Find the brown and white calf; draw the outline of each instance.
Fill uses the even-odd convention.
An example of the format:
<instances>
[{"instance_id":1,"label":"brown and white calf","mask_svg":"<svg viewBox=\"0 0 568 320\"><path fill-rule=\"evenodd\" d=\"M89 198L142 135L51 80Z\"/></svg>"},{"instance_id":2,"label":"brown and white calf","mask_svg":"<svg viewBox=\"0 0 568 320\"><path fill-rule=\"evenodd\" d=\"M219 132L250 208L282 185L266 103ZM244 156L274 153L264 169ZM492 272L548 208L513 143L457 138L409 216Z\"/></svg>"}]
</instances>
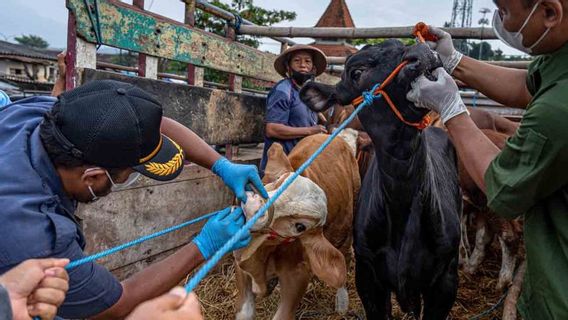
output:
<instances>
[{"instance_id":1,"label":"brown and white calf","mask_svg":"<svg viewBox=\"0 0 568 320\"><path fill-rule=\"evenodd\" d=\"M280 287L280 303L273 319L294 319L299 304L313 275L337 290L336 305L338 312L347 312L348 298L346 289L347 267L352 245L352 221L355 202L360 186L359 173L352 146L340 138L336 138L302 175L298 177L275 203L269 213L254 226L253 239L248 247L235 252L238 295L236 306L237 313L236 320L253 319L255 315L255 297L266 297L271 292L268 283L277 278ZM267 165L263 181L271 196L291 175L323 142L329 136L321 134L303 138L287 157L281 145L276 143L269 148ZM248 218L257 211L261 204L259 197L250 194L244 209Z\"/></svg>"}]
</instances>

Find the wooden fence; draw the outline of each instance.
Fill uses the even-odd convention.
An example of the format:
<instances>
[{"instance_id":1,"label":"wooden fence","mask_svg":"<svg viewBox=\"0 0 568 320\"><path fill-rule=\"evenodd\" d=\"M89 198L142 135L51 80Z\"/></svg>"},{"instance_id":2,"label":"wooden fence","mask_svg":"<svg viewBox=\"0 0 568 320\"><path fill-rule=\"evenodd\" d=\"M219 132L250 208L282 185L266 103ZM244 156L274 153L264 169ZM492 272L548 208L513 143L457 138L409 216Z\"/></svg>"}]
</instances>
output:
<instances>
[{"instance_id":1,"label":"wooden fence","mask_svg":"<svg viewBox=\"0 0 568 320\"><path fill-rule=\"evenodd\" d=\"M241 162L258 164L258 154L243 152L237 157L235 150L239 144L263 142L264 92L242 88L243 77L272 83L281 79L274 70L273 65L276 55L258 50L235 41L235 30L227 25L224 37L195 28L195 10L202 10L234 23L235 16L202 0L182 0L185 5L185 18L183 23L144 10L144 0L133 0L133 6L117 0L65 0L68 9L67 68L66 88L70 89L80 84L98 79L115 79L136 84L153 94L163 103L164 113L192 129L211 145L224 145L227 158ZM227 206L232 202L232 196L219 179L207 170L188 164L185 170L176 180L165 183L144 179L129 189L114 193L94 204L79 207L78 215L82 221L88 245L87 252L96 252ZM102 262L122 279L189 242L201 225L196 225L108 258ZM320 30L312 28L277 28L256 26L245 19L239 33L269 36L282 43L281 51L295 43L285 36L343 37L403 37L410 35L409 28L380 28L345 30ZM97 61L96 48L98 43L138 53L137 67L126 67ZM158 71L159 58L187 63L186 75L163 74ZM221 71L229 74L228 85L204 82L204 68ZM481 37L488 40L494 36L489 29L483 30L449 30L457 37ZM103 69L136 72L139 77L131 77L113 72L97 70L97 66ZM325 74L317 80L334 84L339 78ZM158 80L162 78L183 80L188 84L178 84ZM340 58L330 56L330 62L341 64Z\"/></svg>"}]
</instances>

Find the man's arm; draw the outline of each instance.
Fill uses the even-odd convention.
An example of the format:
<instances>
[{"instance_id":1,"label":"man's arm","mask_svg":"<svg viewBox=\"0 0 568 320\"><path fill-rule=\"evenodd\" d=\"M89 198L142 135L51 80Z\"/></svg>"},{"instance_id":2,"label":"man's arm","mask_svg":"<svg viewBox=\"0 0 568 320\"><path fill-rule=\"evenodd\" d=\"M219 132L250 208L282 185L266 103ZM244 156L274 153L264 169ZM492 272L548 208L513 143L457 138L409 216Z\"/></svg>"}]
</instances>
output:
<instances>
[{"instance_id":1,"label":"man's arm","mask_svg":"<svg viewBox=\"0 0 568 320\"><path fill-rule=\"evenodd\" d=\"M320 133L328 133L324 126L318 125L310 127L293 127L289 126L279 123L267 123L265 128L266 132L266 136L270 138L274 138L283 140L287 140L296 139L315 134Z\"/></svg>"},{"instance_id":2,"label":"man's arm","mask_svg":"<svg viewBox=\"0 0 568 320\"><path fill-rule=\"evenodd\" d=\"M526 85L527 71L494 66L476 60L463 55L454 48L452 38L450 34L436 27L429 26L430 33L437 37L437 41L433 42L429 41L427 43L430 47L438 53L447 72L492 99L506 106L513 107L526 108L532 98Z\"/></svg>"},{"instance_id":3,"label":"man's arm","mask_svg":"<svg viewBox=\"0 0 568 320\"><path fill-rule=\"evenodd\" d=\"M452 74L455 77L490 98L506 106L520 108L526 108L532 98L526 84L527 74L527 70L507 68L492 65L464 56Z\"/></svg>"},{"instance_id":4,"label":"man's arm","mask_svg":"<svg viewBox=\"0 0 568 320\"><path fill-rule=\"evenodd\" d=\"M184 151L188 160L200 166L211 169L213 165L221 156L195 133L193 131L181 124L171 118L163 117L161 125L161 132L178 143Z\"/></svg>"},{"instance_id":5,"label":"man's arm","mask_svg":"<svg viewBox=\"0 0 568 320\"><path fill-rule=\"evenodd\" d=\"M65 91L66 66L66 62L65 59L66 55L66 51L63 51L57 55L58 63L57 61L58 69L58 73L56 81L52 90L51 96L57 97L58 96Z\"/></svg>"},{"instance_id":6,"label":"man's arm","mask_svg":"<svg viewBox=\"0 0 568 320\"><path fill-rule=\"evenodd\" d=\"M127 279L122 282L123 293L119 300L112 307L97 315L92 319L121 319L126 317L137 306L143 302L154 298L165 293L177 285L197 266L203 261L203 257L194 242L186 245L176 252L163 260L153 264Z\"/></svg>"},{"instance_id":7,"label":"man's arm","mask_svg":"<svg viewBox=\"0 0 568 320\"><path fill-rule=\"evenodd\" d=\"M449 120L445 124L452 141L457 151L459 157L462 161L467 171L481 190L485 192L485 185L484 176L491 162L500 152L499 148L494 144L489 139L475 124L467 113L463 113Z\"/></svg>"}]
</instances>

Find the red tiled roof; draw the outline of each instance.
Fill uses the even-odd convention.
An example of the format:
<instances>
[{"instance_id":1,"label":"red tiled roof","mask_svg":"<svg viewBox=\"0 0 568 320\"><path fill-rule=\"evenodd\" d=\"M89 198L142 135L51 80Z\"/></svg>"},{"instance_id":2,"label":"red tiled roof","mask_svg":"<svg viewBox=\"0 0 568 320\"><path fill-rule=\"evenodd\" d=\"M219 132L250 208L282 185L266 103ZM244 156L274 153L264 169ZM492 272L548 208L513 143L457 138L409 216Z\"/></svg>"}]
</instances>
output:
<instances>
[{"instance_id":1,"label":"red tiled roof","mask_svg":"<svg viewBox=\"0 0 568 320\"><path fill-rule=\"evenodd\" d=\"M351 28L355 27L354 23L346 3L345 0L331 0L331 1L327 8L323 14L320 18L315 27L342 27Z\"/></svg>"}]
</instances>

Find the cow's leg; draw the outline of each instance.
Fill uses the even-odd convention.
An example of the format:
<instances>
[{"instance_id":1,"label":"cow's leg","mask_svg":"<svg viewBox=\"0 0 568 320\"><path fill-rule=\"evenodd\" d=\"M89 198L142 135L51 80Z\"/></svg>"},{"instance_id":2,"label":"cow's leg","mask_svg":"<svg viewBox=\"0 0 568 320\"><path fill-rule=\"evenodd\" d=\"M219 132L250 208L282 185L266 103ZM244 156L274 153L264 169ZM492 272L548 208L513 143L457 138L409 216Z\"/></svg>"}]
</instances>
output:
<instances>
[{"instance_id":1,"label":"cow's leg","mask_svg":"<svg viewBox=\"0 0 568 320\"><path fill-rule=\"evenodd\" d=\"M364 306L366 317L368 319L378 319L376 320L390 319L391 315L391 303L390 299L391 295L389 290L385 288L385 286L375 279L375 272L372 265L356 255L356 271L355 275L356 279L356 285L358 294Z\"/></svg>"},{"instance_id":2,"label":"cow's leg","mask_svg":"<svg viewBox=\"0 0 568 320\"><path fill-rule=\"evenodd\" d=\"M433 286L423 293L424 305L424 311L423 320L443 320L447 318L454 303L457 295L458 287L458 258L456 253L456 257L452 261L448 267L448 270L440 275L440 277Z\"/></svg>"},{"instance_id":3,"label":"cow's leg","mask_svg":"<svg viewBox=\"0 0 568 320\"><path fill-rule=\"evenodd\" d=\"M486 246L490 243L492 239L492 235L487 225L487 218L485 213L479 212L475 220L476 231L475 242L475 246L473 252L464 268L469 274L473 274L484 260L486 252Z\"/></svg>"},{"instance_id":4,"label":"cow's leg","mask_svg":"<svg viewBox=\"0 0 568 320\"><path fill-rule=\"evenodd\" d=\"M280 302L277 311L272 320L291 320L295 319L295 313L306 290L311 278L311 274L304 264L300 263L294 267L286 268L282 268L277 271L280 285Z\"/></svg>"},{"instance_id":5,"label":"cow's leg","mask_svg":"<svg viewBox=\"0 0 568 320\"><path fill-rule=\"evenodd\" d=\"M254 319L255 315L255 297L252 290L252 279L246 273L241 270L237 263L235 263L236 282L238 291L235 309L237 311L236 316L236 320L250 320Z\"/></svg>"},{"instance_id":6,"label":"cow's leg","mask_svg":"<svg viewBox=\"0 0 568 320\"><path fill-rule=\"evenodd\" d=\"M517 258L518 244L519 240L515 233L513 225L508 221L501 219L501 226L498 238L501 248L502 258L502 262L497 285L497 289L500 290L506 286L510 285L513 280L513 276Z\"/></svg>"}]
</instances>

